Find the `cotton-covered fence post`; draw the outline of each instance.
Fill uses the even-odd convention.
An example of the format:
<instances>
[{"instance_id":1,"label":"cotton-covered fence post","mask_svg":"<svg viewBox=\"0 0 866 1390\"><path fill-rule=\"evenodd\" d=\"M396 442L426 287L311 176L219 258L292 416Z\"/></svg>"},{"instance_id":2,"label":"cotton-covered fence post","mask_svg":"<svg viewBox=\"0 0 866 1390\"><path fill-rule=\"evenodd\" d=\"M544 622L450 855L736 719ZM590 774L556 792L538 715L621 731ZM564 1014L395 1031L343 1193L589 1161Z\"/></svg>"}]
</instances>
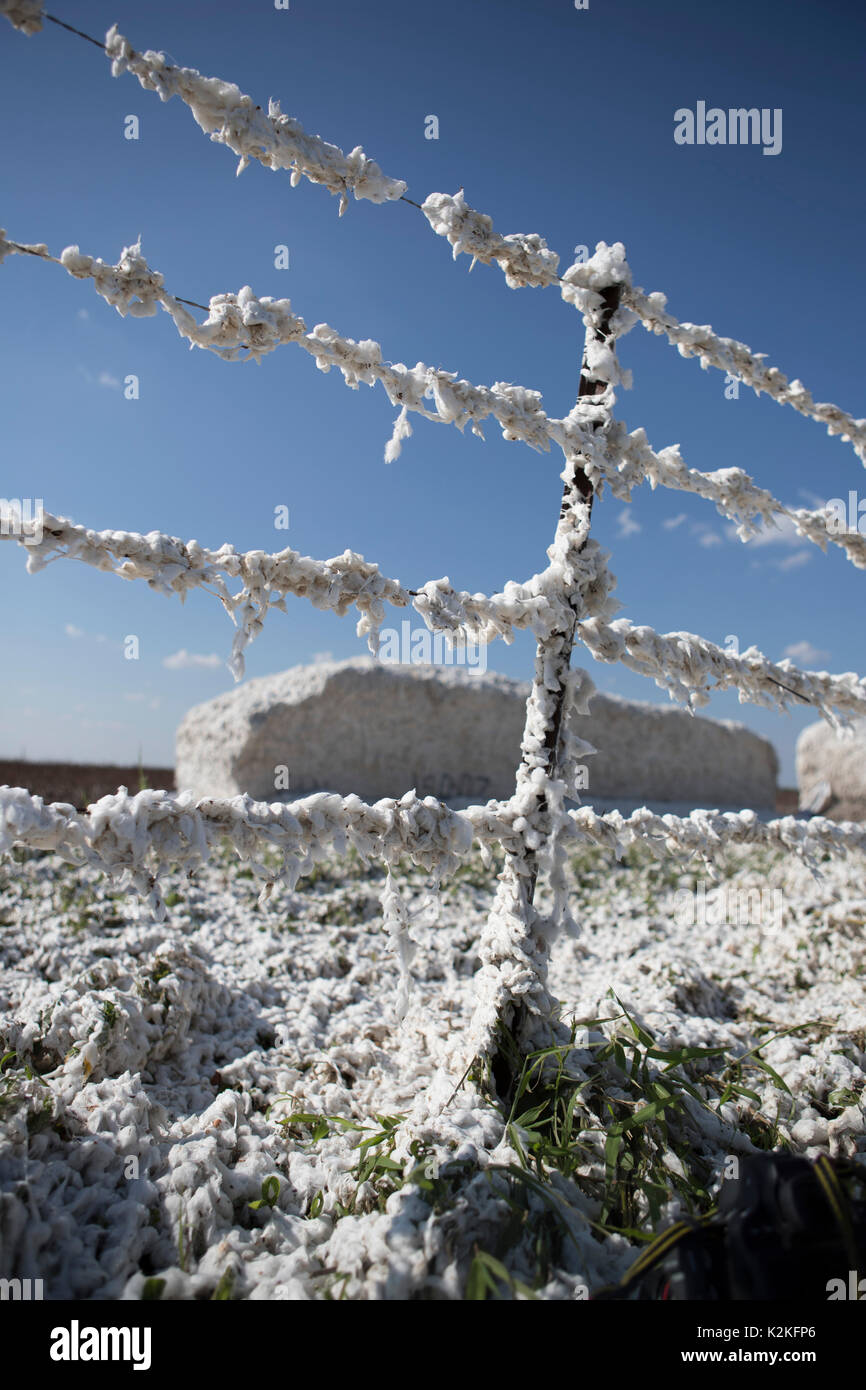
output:
<instances>
[{"instance_id":1,"label":"cotton-covered fence post","mask_svg":"<svg viewBox=\"0 0 866 1390\"><path fill-rule=\"evenodd\" d=\"M507 852L493 905L478 948L482 964L476 979L476 1003L469 1044L476 1055L488 1055L497 1091L506 1097L514 1085L513 1064L496 1042L500 1024L508 1030L521 1052L551 1039L558 1009L546 986L549 941L560 922L541 918L533 904L541 862L553 864L566 787L561 777L564 727L569 693L569 673L576 626L584 609L584 594L575 564L589 538L594 488L583 466L586 457L577 451L568 457L564 474L564 493L546 577L548 597L556 604L557 621L538 645L516 780L516 797L522 814L515 825L522 842L518 851ZM604 408L595 410L590 428L597 431L609 422L613 383L618 377L610 351L614 337L610 323L620 304L621 285L617 283L600 292L601 307L588 318L578 402L594 397L604 398ZM615 370L592 369L590 365L606 358Z\"/></svg>"}]
</instances>

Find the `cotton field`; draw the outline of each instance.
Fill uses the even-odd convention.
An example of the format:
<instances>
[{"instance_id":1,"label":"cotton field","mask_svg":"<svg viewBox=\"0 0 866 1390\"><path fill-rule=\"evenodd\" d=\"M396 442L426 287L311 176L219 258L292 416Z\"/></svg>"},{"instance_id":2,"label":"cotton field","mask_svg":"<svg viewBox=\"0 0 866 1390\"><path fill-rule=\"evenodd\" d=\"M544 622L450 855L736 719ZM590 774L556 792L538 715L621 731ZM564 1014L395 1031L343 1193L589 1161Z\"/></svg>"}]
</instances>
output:
<instances>
[{"instance_id":1,"label":"cotton field","mask_svg":"<svg viewBox=\"0 0 866 1390\"><path fill-rule=\"evenodd\" d=\"M188 880L175 874L166 885L168 921L161 925L91 869L72 870L51 854L17 851L0 879L0 985L2 1241L5 1275L42 1278L50 1298L460 1299L474 1292L480 1255L500 1260L514 1284L498 1281L499 1296L581 1299L620 1277L640 1249L619 1227L646 1230L707 1207L732 1157L767 1147L845 1155L864 1149L866 1064L863 857L821 864L819 880L783 850L744 847L730 850L720 882L721 922L678 922L677 896L704 881L634 848L621 866L591 847L569 861L569 902L582 933L554 944L548 977L574 1045L562 1054L569 1087L580 1088L573 1118L574 1172L546 1170L543 1188L533 1178L532 1096L499 1101L479 1073L463 1080L455 1067L459 1037L471 1020L477 946L496 872L473 858L435 895L425 874L404 865L394 876L411 918L411 985L404 1019L397 1019L401 968L380 914L384 869L329 858L297 886L262 903L253 872L226 849ZM717 1055L674 1065L671 1108L628 1134L618 1165L605 1164L605 1124L634 1112L640 1095L617 1064L637 1046L633 1022L662 1050L719 1049ZM734 892L771 884L784 910L752 925L726 907ZM669 1064L650 1059L649 1075L657 1080Z\"/></svg>"}]
</instances>

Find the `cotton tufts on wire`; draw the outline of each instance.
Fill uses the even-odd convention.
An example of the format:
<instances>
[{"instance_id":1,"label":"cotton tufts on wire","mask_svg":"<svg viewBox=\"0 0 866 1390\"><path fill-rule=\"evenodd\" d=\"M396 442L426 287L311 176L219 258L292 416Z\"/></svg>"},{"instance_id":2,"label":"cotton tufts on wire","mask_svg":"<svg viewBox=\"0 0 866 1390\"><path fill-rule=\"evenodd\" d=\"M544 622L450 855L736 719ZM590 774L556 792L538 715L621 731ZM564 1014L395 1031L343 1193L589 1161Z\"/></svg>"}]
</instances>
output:
<instances>
[{"instance_id":1,"label":"cotton tufts on wire","mask_svg":"<svg viewBox=\"0 0 866 1390\"><path fill-rule=\"evenodd\" d=\"M555 442L570 460L580 455L581 466L600 494L606 484L616 497L629 501L633 488L643 482L695 493L714 502L720 514L736 522L739 539L746 541L756 532L755 519L765 524L775 516L787 517L800 535L825 550L828 542L839 546L853 565L866 569L866 538L836 526L826 509L788 509L738 467L706 473L687 467L675 445L655 453L641 428L629 434L622 423L611 418L609 400L604 396L583 397L562 420L545 415L540 392L499 382L491 388L478 387L418 362L414 368L384 363L380 346L372 340L352 341L321 323L308 335L303 320L292 313L289 299L257 298L251 288L212 297L206 322L199 324L180 301L166 292L161 273L149 270L139 243L127 248L114 268L69 246L56 261L43 244L27 245L10 241L0 229L0 261L14 253L29 253L62 265L78 279L93 278L97 291L124 316L150 317L160 303L190 343L230 361L256 360L283 344L295 342L313 356L320 371L336 365L351 388L380 381L393 404L401 406L384 458L389 464L400 456L403 440L411 436L410 410L436 423L454 424L462 430L470 422L473 433L483 438L481 422L492 415L500 422L504 439L522 441L543 453ZM608 387L630 383L607 344L589 353L599 379L607 379ZM437 409L429 410L423 401L432 400Z\"/></svg>"},{"instance_id":2,"label":"cotton tufts on wire","mask_svg":"<svg viewBox=\"0 0 866 1390\"><path fill-rule=\"evenodd\" d=\"M0 15L4 15L16 29L28 36L40 32L42 28L42 5L40 0L0 0Z\"/></svg>"},{"instance_id":3,"label":"cotton tufts on wire","mask_svg":"<svg viewBox=\"0 0 866 1390\"><path fill-rule=\"evenodd\" d=\"M270 100L267 114L233 83L202 76L197 70L169 65L164 54L152 51L137 53L114 25L106 34L105 49L115 78L129 71L145 89L157 92L164 103L177 95L190 109L198 125L213 141L224 144L240 157L236 173L240 174L253 158L271 170L291 170L291 186L296 187L302 177L325 186L340 198L339 215L345 213L349 195L377 203L398 199L406 192L406 183L386 177L377 164L366 156L359 145L346 156L338 147L305 132L298 121L282 113L279 101Z\"/></svg>"},{"instance_id":4,"label":"cotton tufts on wire","mask_svg":"<svg viewBox=\"0 0 866 1390\"><path fill-rule=\"evenodd\" d=\"M643 481L702 496L733 521L743 542L781 517L814 545L838 544L855 567L866 568L866 538L837 529L828 509L788 509L737 466L704 473L687 467L676 445L655 453L642 430L628 431L614 416L616 390L632 381L617 359L616 341L639 321L678 349L813 418L850 443L866 463L866 422L822 403L743 344L667 314L665 297L635 288L622 244L599 242L593 255L559 272L560 258L537 233L498 235L491 218L470 207L461 193L429 195L420 211L459 256L500 267L510 288L554 288L581 313L587 330L580 397L561 420L547 415L541 392L505 381L482 387L419 361L413 368L387 361L378 342L345 338L324 322L309 331L288 300L258 297L250 286L211 297L202 323L145 262L139 240L112 266L68 246L57 262L131 319L167 312L186 341L230 361L256 359L290 342L304 349L324 373L336 367L350 388L380 383L398 413L384 457L393 463L412 432L410 414L478 434L492 416L508 441L520 441L544 456L555 443L563 454L563 503L545 570L492 596L456 591L446 576L409 590L352 551L322 562L293 552L212 550L159 533L95 532L43 512L36 528L19 517L17 539L27 546L30 572L64 555L182 598L194 586L214 591L237 626L229 668L241 678L244 649L291 593L339 615L358 609L357 631L375 653L385 605L413 606L430 629L460 641L513 640L514 630L530 627L539 644L512 798L459 812L412 792L368 806L357 797L320 793L289 805L121 791L78 814L71 806L47 806L21 789L0 788L0 854L16 844L54 850L74 863L96 865L140 894L158 917L164 912L158 877L168 864L192 871L225 838L263 883L263 902L275 880L293 884L331 850L384 860L388 873L381 904L400 967L399 1014L408 1008L412 958L411 916L389 872L404 854L438 879L454 870L475 843L506 852L494 902L480 939L475 1012L465 1041L470 1055L492 1051L500 1023L514 1024L519 1046L549 1041L558 1013L545 981L550 945L562 925L573 931L564 866L571 845L589 842L618 855L638 840L658 854L709 859L727 844L758 841L784 845L814 867L820 854L866 848L866 828L820 820L758 822L753 812L657 817L644 808L627 818L564 805L575 787L576 760L595 752L576 724L593 694L587 674L569 669L576 638L600 661L618 661L650 678L693 711L716 689L737 688L740 700L785 709L792 700L810 704L835 726L866 712L866 682L852 673L802 672L786 660L775 665L754 647L737 656L685 631L663 634L620 618L608 558L590 534L593 499L606 488L622 501ZM104 42L114 77L129 72L165 102L178 95L203 130L239 156L238 174L253 160L329 188L344 213L350 195L380 204L402 198L407 184L389 177L357 147L348 154L306 131L272 100L266 113L233 84L170 64L160 52L137 53L114 26ZM0 10L22 33L38 33L41 13L31 0L0 0ZM53 261L45 246L12 242L0 231L0 261L18 253ZM554 907L545 918L533 903L540 873L547 874ZM275 846L283 855L277 871L264 862L264 851Z\"/></svg>"},{"instance_id":5,"label":"cotton tufts on wire","mask_svg":"<svg viewBox=\"0 0 866 1390\"><path fill-rule=\"evenodd\" d=\"M548 634L557 621L556 586L560 572L559 563L522 585L509 580L502 593L489 596L454 589L447 577L429 581L416 592L381 574L378 566L350 550L329 560L319 561L288 548L273 554L260 550L239 553L229 544L214 550L158 532L95 531L42 510L36 517L21 517L19 526L0 528L0 539L16 540L27 548L27 572L37 573L58 558L72 558L130 581L143 580L157 592L183 600L190 589L201 588L216 595L237 627L229 667L237 681L244 675L243 650L259 634L270 610L286 611L285 599L290 595L308 599L316 607L343 616L354 606L358 611L357 636L366 638L374 655L387 603L397 607L414 606L430 631L441 632L458 644L486 644L499 638L512 643L515 631L529 627L538 637ZM592 540L571 574L580 574L587 590L587 612L607 618L619 607L609 596L615 580L605 568L606 553ZM226 581L241 580L242 588L232 595Z\"/></svg>"}]
</instances>

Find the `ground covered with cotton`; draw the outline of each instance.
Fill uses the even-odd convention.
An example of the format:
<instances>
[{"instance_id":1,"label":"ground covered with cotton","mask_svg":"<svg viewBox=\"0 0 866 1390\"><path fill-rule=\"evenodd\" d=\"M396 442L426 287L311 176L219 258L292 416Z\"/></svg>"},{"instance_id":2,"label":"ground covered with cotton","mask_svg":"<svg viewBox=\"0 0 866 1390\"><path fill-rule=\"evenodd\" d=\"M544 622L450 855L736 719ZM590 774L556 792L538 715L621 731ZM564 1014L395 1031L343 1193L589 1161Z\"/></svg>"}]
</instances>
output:
<instances>
[{"instance_id":1,"label":"ground covered with cotton","mask_svg":"<svg viewBox=\"0 0 866 1390\"><path fill-rule=\"evenodd\" d=\"M376 1299L498 1297L581 1298L623 1275L646 1237L683 1213L708 1209L731 1157L760 1148L866 1156L866 972L864 858L820 863L821 880L784 851L744 847L729 852L720 867L724 892L715 896L703 866L683 868L633 847L620 865L590 847L571 861L573 911L582 933L553 944L548 982L562 1004L565 1043L517 1096L478 1067L460 1085L459 1042L471 1013L475 950L496 874L471 860L433 898L426 876L408 866L394 879L413 913L416 948L408 1014L398 1023L399 969L381 915L384 872L357 859L326 861L297 886L259 905L259 883L226 849L191 879L167 879L169 922L160 925L93 870L69 868L52 854L17 850L0 865L0 1247L0 1277L42 1278L46 1298ZM762 903L731 890L764 888Z\"/></svg>"}]
</instances>

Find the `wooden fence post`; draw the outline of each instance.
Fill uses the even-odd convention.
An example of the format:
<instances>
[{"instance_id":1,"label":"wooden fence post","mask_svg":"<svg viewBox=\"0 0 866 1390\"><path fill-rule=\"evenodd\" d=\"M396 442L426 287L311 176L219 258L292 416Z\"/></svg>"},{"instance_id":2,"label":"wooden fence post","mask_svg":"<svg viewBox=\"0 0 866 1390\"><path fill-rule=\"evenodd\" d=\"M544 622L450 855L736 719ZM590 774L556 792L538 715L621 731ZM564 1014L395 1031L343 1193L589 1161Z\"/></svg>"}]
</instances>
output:
<instances>
[{"instance_id":1,"label":"wooden fence post","mask_svg":"<svg viewBox=\"0 0 866 1390\"><path fill-rule=\"evenodd\" d=\"M478 949L482 962L477 978L477 1001L469 1042L480 1052L488 1051L499 1024L504 1024L522 1051L540 1022L552 1034L556 1004L546 989L548 942L539 929L534 903L539 867L539 847L533 842L538 825L548 840L552 830L549 798L543 786L534 796L534 811L529 812L521 850L508 852L490 915ZM546 780L556 778L560 765L571 656L583 598L577 581L562 592L563 612L560 622L538 644L516 782L518 792L533 781L533 773L542 768ZM561 510L552 548L565 542L572 558L580 554L589 538L594 489L577 453L567 460ZM610 323L620 303L621 286L617 283L599 292L604 303L595 323L587 327L578 400L603 394L609 384L591 375L589 346L610 341ZM498 1047L490 1050L491 1068L497 1092L503 1097L509 1096L516 1081L512 1056Z\"/></svg>"}]
</instances>

